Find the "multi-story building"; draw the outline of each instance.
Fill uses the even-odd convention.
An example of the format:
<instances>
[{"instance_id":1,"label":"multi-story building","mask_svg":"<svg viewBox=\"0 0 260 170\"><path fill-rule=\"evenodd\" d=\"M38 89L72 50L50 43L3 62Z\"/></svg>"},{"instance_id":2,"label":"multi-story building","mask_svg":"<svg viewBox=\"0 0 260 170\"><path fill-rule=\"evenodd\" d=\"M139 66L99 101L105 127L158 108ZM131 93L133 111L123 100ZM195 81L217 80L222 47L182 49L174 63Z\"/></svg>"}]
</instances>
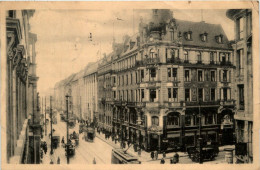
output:
<instances>
[{"instance_id":1,"label":"multi-story building","mask_svg":"<svg viewBox=\"0 0 260 170\"><path fill-rule=\"evenodd\" d=\"M83 108L83 117L84 119L89 121L90 122L96 122L98 110L97 104L98 106L98 92L97 87L98 89L97 80L97 74L98 62L93 62L95 63L89 63L86 67L84 71L83 82L83 99L81 104Z\"/></svg>"},{"instance_id":2,"label":"multi-story building","mask_svg":"<svg viewBox=\"0 0 260 170\"><path fill-rule=\"evenodd\" d=\"M30 33L29 19L33 16L34 12L33 10L25 10L17 11L11 10L7 12L6 18L7 58L7 80L6 84L7 88L6 95L7 100L6 115L6 124L4 126L6 130L6 141L7 145L6 150L6 162L11 163L40 163L40 138L41 133L39 99L38 101L37 84L38 77L36 75L36 59L35 44L37 40L36 34Z\"/></svg>"},{"instance_id":3,"label":"multi-story building","mask_svg":"<svg viewBox=\"0 0 260 170\"><path fill-rule=\"evenodd\" d=\"M253 128L253 101L252 103L253 95L253 70L252 65L253 61L252 52L252 9L235 9L233 10L227 10L227 17L233 20L235 25L235 40L233 44L234 54L234 63L236 67L235 72L234 78L235 82L234 82L236 94L235 96L236 102L236 106L237 110L234 116L236 125L236 137L237 135L236 143L245 143L247 147L246 146L247 153L243 156L237 158L244 162L252 162L253 158L252 140Z\"/></svg>"},{"instance_id":4,"label":"multi-story building","mask_svg":"<svg viewBox=\"0 0 260 170\"><path fill-rule=\"evenodd\" d=\"M203 21L199 22L184 21L173 18L171 10L152 10L152 20L148 23L139 22L139 33L130 38L126 36L123 45L123 51L111 57L109 56L102 61L104 62L99 68L98 75L100 107L99 118L100 122L105 123L107 115L111 117L109 110L112 110L112 132L118 135L120 139L130 141L144 147L147 150L162 150L171 149L177 146L181 147L195 144L199 131L199 126L201 121L201 134L204 141L216 141L222 144L228 144L233 142L233 134L234 130L233 119L235 110L234 93L233 85L234 81L234 62L232 49L226 36L220 24L208 24ZM107 101L111 101L111 106L109 106Z\"/></svg>"}]
</instances>

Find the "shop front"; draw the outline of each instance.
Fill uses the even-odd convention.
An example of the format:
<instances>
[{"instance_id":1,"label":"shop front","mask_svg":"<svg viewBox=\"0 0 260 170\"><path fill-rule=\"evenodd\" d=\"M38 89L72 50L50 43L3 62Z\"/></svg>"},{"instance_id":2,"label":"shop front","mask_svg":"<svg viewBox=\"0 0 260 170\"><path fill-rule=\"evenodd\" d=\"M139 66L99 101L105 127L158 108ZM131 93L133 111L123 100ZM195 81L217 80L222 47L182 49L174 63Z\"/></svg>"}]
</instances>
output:
<instances>
[{"instance_id":1,"label":"shop front","mask_svg":"<svg viewBox=\"0 0 260 170\"><path fill-rule=\"evenodd\" d=\"M161 152L161 142L163 131L161 127L154 125L152 125L152 126L148 128L148 141L147 145L148 145L147 149L150 151L153 151L158 150L156 151Z\"/></svg>"}]
</instances>

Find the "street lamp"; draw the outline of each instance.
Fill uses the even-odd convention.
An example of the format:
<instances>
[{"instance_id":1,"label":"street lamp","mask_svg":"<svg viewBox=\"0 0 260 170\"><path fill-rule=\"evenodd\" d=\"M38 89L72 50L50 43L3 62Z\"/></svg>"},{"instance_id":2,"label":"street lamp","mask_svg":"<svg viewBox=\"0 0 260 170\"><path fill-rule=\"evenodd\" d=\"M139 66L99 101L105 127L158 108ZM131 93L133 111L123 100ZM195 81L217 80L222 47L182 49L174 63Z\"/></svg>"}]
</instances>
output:
<instances>
[{"instance_id":1,"label":"street lamp","mask_svg":"<svg viewBox=\"0 0 260 170\"><path fill-rule=\"evenodd\" d=\"M68 143L69 139L69 135L68 122L69 119L68 114L68 104L69 100L68 102L69 98L69 95L68 94L64 97L66 97L66 102L67 116L67 142L66 146L67 158L67 164L69 164L69 153L68 155L69 151L69 144Z\"/></svg>"},{"instance_id":2,"label":"street lamp","mask_svg":"<svg viewBox=\"0 0 260 170\"><path fill-rule=\"evenodd\" d=\"M51 122L51 149L50 153L52 156L53 152L53 142L52 144L53 140L52 142L53 134L53 130L52 125L53 121L52 108L52 96L50 96L50 108Z\"/></svg>"}]
</instances>

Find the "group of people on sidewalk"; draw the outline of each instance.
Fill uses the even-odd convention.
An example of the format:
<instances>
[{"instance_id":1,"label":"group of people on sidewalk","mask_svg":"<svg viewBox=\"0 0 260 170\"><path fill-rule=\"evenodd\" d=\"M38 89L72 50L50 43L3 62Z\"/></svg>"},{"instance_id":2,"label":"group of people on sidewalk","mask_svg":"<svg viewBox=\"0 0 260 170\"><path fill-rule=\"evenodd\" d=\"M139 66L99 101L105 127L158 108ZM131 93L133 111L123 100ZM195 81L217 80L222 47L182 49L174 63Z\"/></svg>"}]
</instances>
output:
<instances>
[{"instance_id":1,"label":"group of people on sidewalk","mask_svg":"<svg viewBox=\"0 0 260 170\"><path fill-rule=\"evenodd\" d=\"M179 155L176 151L175 154L173 156L170 160L170 162L171 164L175 164L179 162ZM151 155L152 160L158 160L158 151L153 151L152 150ZM161 164L165 164L166 154L164 151L162 155L163 157L160 162Z\"/></svg>"}]
</instances>

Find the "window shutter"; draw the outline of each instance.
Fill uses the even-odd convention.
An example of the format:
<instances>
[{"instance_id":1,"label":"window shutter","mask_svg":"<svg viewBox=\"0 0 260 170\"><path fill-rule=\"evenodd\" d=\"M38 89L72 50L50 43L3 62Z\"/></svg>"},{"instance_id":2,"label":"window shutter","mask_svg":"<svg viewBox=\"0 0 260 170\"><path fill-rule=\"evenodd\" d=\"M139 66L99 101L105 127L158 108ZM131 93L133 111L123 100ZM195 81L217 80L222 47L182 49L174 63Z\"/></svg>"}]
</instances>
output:
<instances>
[{"instance_id":1,"label":"window shutter","mask_svg":"<svg viewBox=\"0 0 260 170\"><path fill-rule=\"evenodd\" d=\"M229 75L228 73L229 76L228 81L231 82L231 70L229 70Z\"/></svg>"}]
</instances>

